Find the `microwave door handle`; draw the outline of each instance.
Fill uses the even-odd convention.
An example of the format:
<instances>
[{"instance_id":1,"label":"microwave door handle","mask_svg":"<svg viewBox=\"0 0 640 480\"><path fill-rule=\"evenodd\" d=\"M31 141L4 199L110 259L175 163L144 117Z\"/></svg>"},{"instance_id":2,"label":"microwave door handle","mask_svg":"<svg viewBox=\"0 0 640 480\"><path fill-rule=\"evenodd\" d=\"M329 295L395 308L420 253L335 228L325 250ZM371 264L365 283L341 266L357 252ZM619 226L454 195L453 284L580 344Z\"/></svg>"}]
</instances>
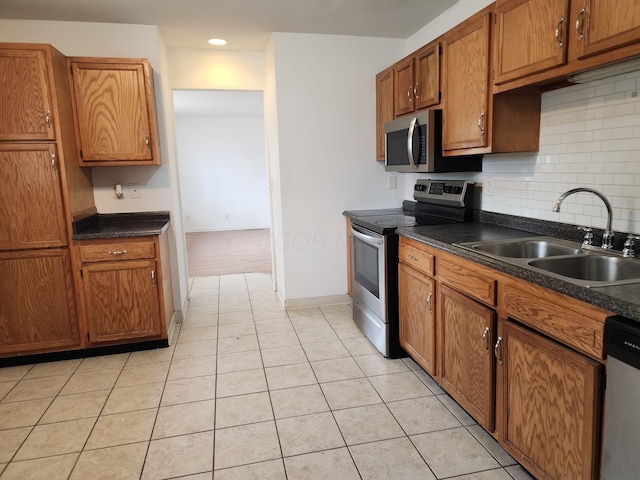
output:
<instances>
[{"instance_id":1,"label":"microwave door handle","mask_svg":"<svg viewBox=\"0 0 640 480\"><path fill-rule=\"evenodd\" d=\"M417 171L417 165L415 164L413 150L413 137L417 121L417 117L413 117L410 124L408 131L407 138L407 150L409 163L413 171Z\"/></svg>"}]
</instances>

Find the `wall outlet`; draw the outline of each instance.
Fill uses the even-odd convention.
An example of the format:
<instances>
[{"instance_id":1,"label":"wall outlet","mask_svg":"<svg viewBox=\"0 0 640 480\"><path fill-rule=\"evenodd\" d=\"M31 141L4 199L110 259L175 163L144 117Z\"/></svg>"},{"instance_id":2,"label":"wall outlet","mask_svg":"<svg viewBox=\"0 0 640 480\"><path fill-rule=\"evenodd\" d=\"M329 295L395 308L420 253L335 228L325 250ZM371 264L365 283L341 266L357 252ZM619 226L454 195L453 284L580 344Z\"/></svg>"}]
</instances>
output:
<instances>
[{"instance_id":1,"label":"wall outlet","mask_svg":"<svg viewBox=\"0 0 640 480\"><path fill-rule=\"evenodd\" d=\"M129 186L130 194L130 198L133 199L141 198L142 196L141 189L140 191L140 186L137 184L130 184Z\"/></svg>"},{"instance_id":2,"label":"wall outlet","mask_svg":"<svg viewBox=\"0 0 640 480\"><path fill-rule=\"evenodd\" d=\"M388 178L388 189L395 189L397 188L396 177L395 175L389 175Z\"/></svg>"}]
</instances>

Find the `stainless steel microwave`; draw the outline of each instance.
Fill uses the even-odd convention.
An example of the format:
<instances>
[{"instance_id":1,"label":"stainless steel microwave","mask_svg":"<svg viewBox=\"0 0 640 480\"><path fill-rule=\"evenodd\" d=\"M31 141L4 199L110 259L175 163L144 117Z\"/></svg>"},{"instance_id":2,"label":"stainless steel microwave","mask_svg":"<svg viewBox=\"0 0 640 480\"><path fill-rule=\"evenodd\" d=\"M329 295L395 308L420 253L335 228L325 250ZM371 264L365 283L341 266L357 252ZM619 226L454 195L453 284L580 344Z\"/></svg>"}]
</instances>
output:
<instances>
[{"instance_id":1,"label":"stainless steel microwave","mask_svg":"<svg viewBox=\"0 0 640 480\"><path fill-rule=\"evenodd\" d=\"M385 170L396 172L449 172L482 171L482 155L477 155L450 157L442 157L442 110L426 110L390 121L385 123Z\"/></svg>"}]
</instances>

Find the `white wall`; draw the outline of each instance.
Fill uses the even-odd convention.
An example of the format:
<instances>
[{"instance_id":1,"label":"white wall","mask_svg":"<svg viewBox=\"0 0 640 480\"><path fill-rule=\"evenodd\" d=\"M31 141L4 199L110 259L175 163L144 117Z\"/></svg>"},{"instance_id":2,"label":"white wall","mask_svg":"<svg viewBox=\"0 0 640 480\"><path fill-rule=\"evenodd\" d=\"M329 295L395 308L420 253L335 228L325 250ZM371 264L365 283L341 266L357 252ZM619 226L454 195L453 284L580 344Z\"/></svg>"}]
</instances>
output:
<instances>
[{"instance_id":1,"label":"white wall","mask_svg":"<svg viewBox=\"0 0 640 480\"><path fill-rule=\"evenodd\" d=\"M190 232L241 229L268 228L270 224L268 182L264 132L264 120L263 116L241 117L176 116L176 132L182 184L183 216L185 223L185 231Z\"/></svg>"},{"instance_id":2,"label":"white wall","mask_svg":"<svg viewBox=\"0 0 640 480\"><path fill-rule=\"evenodd\" d=\"M270 132L270 136L277 135L278 148L277 159L272 155L270 161L278 161L279 181L273 180L280 190L282 218L274 222L277 255L283 260L278 272L278 278L286 277L286 284L280 293L288 305L314 297L342 295L346 292L346 241L345 220L341 213L346 209L388 207L400 206L403 193L402 188L389 191L383 165L375 161L375 74L397 59L405 49L405 41L397 40L343 36L274 33L273 40L276 105L268 118L277 115L277 132ZM268 138L270 144L277 140Z\"/></svg>"}]
</instances>

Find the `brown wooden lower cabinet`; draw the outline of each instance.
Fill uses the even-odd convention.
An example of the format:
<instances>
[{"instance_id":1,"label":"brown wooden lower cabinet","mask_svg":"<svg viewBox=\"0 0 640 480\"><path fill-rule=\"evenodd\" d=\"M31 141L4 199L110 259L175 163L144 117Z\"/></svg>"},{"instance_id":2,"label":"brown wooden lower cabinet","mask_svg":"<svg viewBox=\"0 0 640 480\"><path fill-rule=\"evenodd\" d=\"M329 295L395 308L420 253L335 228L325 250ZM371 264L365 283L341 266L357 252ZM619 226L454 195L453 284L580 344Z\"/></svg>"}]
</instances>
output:
<instances>
[{"instance_id":1,"label":"brown wooden lower cabinet","mask_svg":"<svg viewBox=\"0 0 640 480\"><path fill-rule=\"evenodd\" d=\"M438 302L440 341L440 381L444 389L486 429L490 432L494 431L495 380L495 360L492 344L496 327L496 315L495 311L459 293L445 285L439 284Z\"/></svg>"},{"instance_id":2,"label":"brown wooden lower cabinet","mask_svg":"<svg viewBox=\"0 0 640 480\"><path fill-rule=\"evenodd\" d=\"M80 343L72 283L70 257L67 249L43 249L8 252L0 252L0 355L36 353L41 351L69 349L77 347Z\"/></svg>"},{"instance_id":3,"label":"brown wooden lower cabinet","mask_svg":"<svg viewBox=\"0 0 640 480\"><path fill-rule=\"evenodd\" d=\"M599 425L601 402L600 384L602 365L551 340L508 321L501 321L499 326L498 371L503 383L503 445L512 455L539 479L573 479L577 480L597 478L599 454Z\"/></svg>"}]
</instances>

